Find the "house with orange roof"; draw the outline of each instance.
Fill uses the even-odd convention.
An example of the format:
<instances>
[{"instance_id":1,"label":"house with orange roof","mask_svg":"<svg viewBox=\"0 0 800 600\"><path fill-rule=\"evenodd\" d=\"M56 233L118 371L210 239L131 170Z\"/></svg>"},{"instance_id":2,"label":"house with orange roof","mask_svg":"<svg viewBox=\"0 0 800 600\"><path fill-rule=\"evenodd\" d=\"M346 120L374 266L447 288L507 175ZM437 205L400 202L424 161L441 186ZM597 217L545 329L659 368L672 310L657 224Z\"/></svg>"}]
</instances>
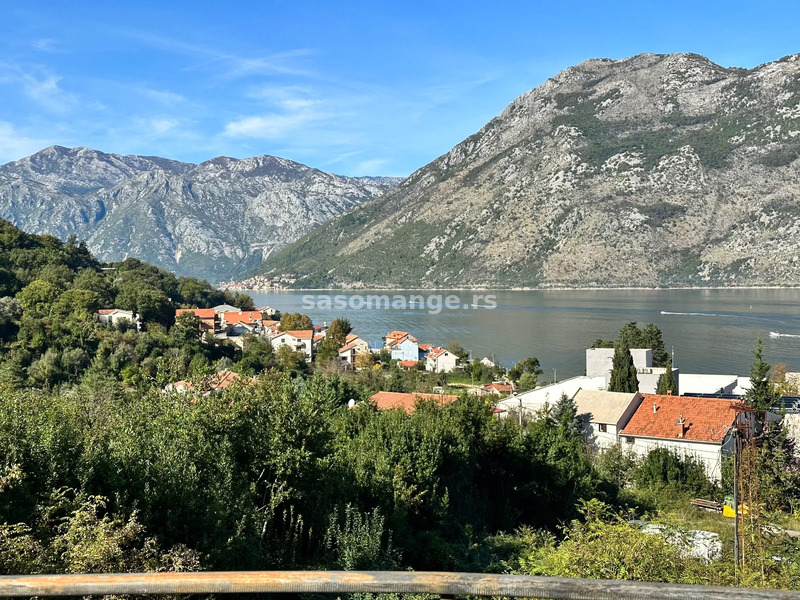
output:
<instances>
[{"instance_id":1,"label":"house with orange roof","mask_svg":"<svg viewBox=\"0 0 800 600\"><path fill-rule=\"evenodd\" d=\"M374 403L378 410L387 410L400 409L409 414L415 412L418 402L432 400L441 406L453 403L458 400L458 396L441 394L408 393L388 392L378 392L370 397L370 402Z\"/></svg>"},{"instance_id":2,"label":"house with orange roof","mask_svg":"<svg viewBox=\"0 0 800 600\"><path fill-rule=\"evenodd\" d=\"M513 383L497 382L493 382L488 384L484 384L482 387L482 391L484 395L490 395L499 397L511 395L514 391Z\"/></svg>"},{"instance_id":3,"label":"house with orange roof","mask_svg":"<svg viewBox=\"0 0 800 600\"><path fill-rule=\"evenodd\" d=\"M263 320L260 312L256 311L245 311L238 310L234 311L228 311L220 313L221 326L224 327L230 325L234 325L238 323L245 323L249 325L254 325L261 322Z\"/></svg>"},{"instance_id":4,"label":"house with orange roof","mask_svg":"<svg viewBox=\"0 0 800 600\"><path fill-rule=\"evenodd\" d=\"M191 382L182 380L168 385L164 391L174 391L182 393L187 393L195 391L196 387L205 396L225 389L237 381L242 380L239 374L229 370L225 370L214 374L206 380L196 385Z\"/></svg>"},{"instance_id":5,"label":"house with orange roof","mask_svg":"<svg viewBox=\"0 0 800 600\"><path fill-rule=\"evenodd\" d=\"M708 476L713 481L720 481L722 457L730 455L733 449L732 425L744 423L747 413L742 412L743 404L736 400L683 396L644 394L642 401L628 422L620 432L620 444L640 456L645 456L653 449L659 447L671 449L685 456L693 456L704 465Z\"/></svg>"},{"instance_id":6,"label":"house with orange roof","mask_svg":"<svg viewBox=\"0 0 800 600\"><path fill-rule=\"evenodd\" d=\"M340 360L352 366L355 366L355 355L367 352L372 352L368 342L362 339L358 336L354 334L348 334L346 337L346 344L338 350Z\"/></svg>"},{"instance_id":7,"label":"house with orange roof","mask_svg":"<svg viewBox=\"0 0 800 600\"><path fill-rule=\"evenodd\" d=\"M397 343L401 341L405 338L409 336L409 333L403 331L395 330L388 333L384 338L384 348L391 350L392 346Z\"/></svg>"},{"instance_id":8,"label":"house with orange roof","mask_svg":"<svg viewBox=\"0 0 800 600\"><path fill-rule=\"evenodd\" d=\"M214 333L220 330L220 325L219 314L213 309L175 309L176 320L180 315L188 312L193 313L200 319L199 329L201 334L208 333Z\"/></svg>"},{"instance_id":9,"label":"house with orange roof","mask_svg":"<svg viewBox=\"0 0 800 600\"><path fill-rule=\"evenodd\" d=\"M314 330L299 330L279 332L270 338L271 345L276 352L284 345L288 345L292 350L302 352L307 362L311 361L313 357L313 344Z\"/></svg>"},{"instance_id":10,"label":"house with orange roof","mask_svg":"<svg viewBox=\"0 0 800 600\"><path fill-rule=\"evenodd\" d=\"M409 360L418 361L420 358L420 353L418 341L415 337L409 335L394 343L391 348L391 359L396 360L405 361Z\"/></svg>"},{"instance_id":11,"label":"house with orange roof","mask_svg":"<svg viewBox=\"0 0 800 600\"><path fill-rule=\"evenodd\" d=\"M429 351L425 357L426 363L426 370L432 372L438 372L449 373L455 371L458 365L458 357L440 346Z\"/></svg>"}]
</instances>

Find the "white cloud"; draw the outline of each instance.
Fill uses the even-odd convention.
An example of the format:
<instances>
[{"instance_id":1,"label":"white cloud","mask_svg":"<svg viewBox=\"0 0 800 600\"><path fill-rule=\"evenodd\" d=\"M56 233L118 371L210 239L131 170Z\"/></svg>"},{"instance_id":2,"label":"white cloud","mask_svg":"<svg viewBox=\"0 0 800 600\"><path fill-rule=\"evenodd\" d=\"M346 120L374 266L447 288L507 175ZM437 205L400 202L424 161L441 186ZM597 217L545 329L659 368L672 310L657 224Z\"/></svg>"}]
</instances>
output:
<instances>
[{"instance_id":1,"label":"white cloud","mask_svg":"<svg viewBox=\"0 0 800 600\"><path fill-rule=\"evenodd\" d=\"M145 120L145 125L148 127L146 132L154 136L160 136L174 130L178 127L179 123L178 119L162 118L153 118Z\"/></svg>"},{"instance_id":2,"label":"white cloud","mask_svg":"<svg viewBox=\"0 0 800 600\"><path fill-rule=\"evenodd\" d=\"M162 104L171 106L184 103L187 101L186 97L181 94L169 91L153 89L148 87L138 87L134 86L132 89L137 92Z\"/></svg>"},{"instance_id":3,"label":"white cloud","mask_svg":"<svg viewBox=\"0 0 800 600\"><path fill-rule=\"evenodd\" d=\"M54 143L48 140L29 137L19 133L11 123L0 121L0 163L4 163L22 158L30 155Z\"/></svg>"},{"instance_id":4,"label":"white cloud","mask_svg":"<svg viewBox=\"0 0 800 600\"><path fill-rule=\"evenodd\" d=\"M222 135L234 137L249 137L270 140L283 138L291 132L305 126L314 121L322 119L322 116L312 112L304 111L295 113L274 114L246 117L227 123Z\"/></svg>"},{"instance_id":5,"label":"white cloud","mask_svg":"<svg viewBox=\"0 0 800 600\"><path fill-rule=\"evenodd\" d=\"M59 85L60 77L39 66L27 67L17 64L0 62L0 83L10 85L19 86L23 92L28 98L51 112L62 113L71 109L77 105L77 97L63 90Z\"/></svg>"},{"instance_id":6,"label":"white cloud","mask_svg":"<svg viewBox=\"0 0 800 600\"><path fill-rule=\"evenodd\" d=\"M56 44L56 40L49 38L40 38L32 41L32 47L38 51L51 53L57 51Z\"/></svg>"}]
</instances>

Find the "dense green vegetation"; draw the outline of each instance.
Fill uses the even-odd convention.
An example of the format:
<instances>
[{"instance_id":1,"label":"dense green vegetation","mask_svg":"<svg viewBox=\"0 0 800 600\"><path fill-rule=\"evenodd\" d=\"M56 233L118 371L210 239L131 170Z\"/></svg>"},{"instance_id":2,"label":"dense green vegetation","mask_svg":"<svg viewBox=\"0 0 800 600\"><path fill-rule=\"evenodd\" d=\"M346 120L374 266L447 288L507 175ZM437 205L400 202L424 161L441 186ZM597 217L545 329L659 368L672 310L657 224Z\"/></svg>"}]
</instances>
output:
<instances>
[{"instance_id":1,"label":"dense green vegetation","mask_svg":"<svg viewBox=\"0 0 800 600\"><path fill-rule=\"evenodd\" d=\"M648 515L668 524L687 526L673 512L687 509L690 495L720 498L725 489L709 484L699 464L670 452L656 452L640 461L618 448L596 456L582 438L583 420L567 396L533 417L498 419L487 401L466 395L452 405L419 402L414 412L376 410L367 400L376 390L427 391L447 383L447 376L385 365L341 375L332 363L332 350L350 332L347 320L336 320L320 359L309 365L288 347L275 354L262 338L248 337L242 348L198 334L198 317L184 313L173 323L167 314L177 306L232 302L248 308L250 298L225 295L196 280L181 279L134 260L104 267L80 245L24 234L2 222L3 293L0 310L0 574L29 573L303 568L460 570L798 587L798 545L791 540L764 543L761 560L733 575L729 557L730 535L723 535L726 555L709 565L663 537L645 534L629 517ZM769 435L759 460L768 510L783 511L798 501L797 464L784 431ZM145 329L100 326L93 311L123 303L149 316ZM533 356L513 367L511 377L534 386L542 370ZM208 384L216 372L233 369L243 376L222 391L211 392ZM496 377L497 371L475 362L463 376L477 382ZM287 314L281 322L287 328L311 327L307 315ZM180 378L193 385L185 394L168 390ZM723 533L731 528L720 520L702 525ZM754 372L767 378L769 369L759 365Z\"/></svg>"}]
</instances>

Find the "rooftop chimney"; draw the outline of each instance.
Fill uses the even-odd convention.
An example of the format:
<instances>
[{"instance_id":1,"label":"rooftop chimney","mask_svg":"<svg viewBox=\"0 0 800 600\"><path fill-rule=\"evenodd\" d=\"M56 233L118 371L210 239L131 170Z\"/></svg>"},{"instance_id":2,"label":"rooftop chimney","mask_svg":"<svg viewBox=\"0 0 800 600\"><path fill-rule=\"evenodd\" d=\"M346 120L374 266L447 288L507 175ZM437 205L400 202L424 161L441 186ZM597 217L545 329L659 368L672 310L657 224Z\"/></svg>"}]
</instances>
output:
<instances>
[{"instance_id":1,"label":"rooftop chimney","mask_svg":"<svg viewBox=\"0 0 800 600\"><path fill-rule=\"evenodd\" d=\"M678 434L678 438L682 438L684 437L685 429L685 425L686 421L680 413L679 418L676 422L676 426L680 426L680 433Z\"/></svg>"},{"instance_id":2,"label":"rooftop chimney","mask_svg":"<svg viewBox=\"0 0 800 600\"><path fill-rule=\"evenodd\" d=\"M672 390L670 389L671 390L667 390L666 394L669 396L673 395L672 394Z\"/></svg>"},{"instance_id":3,"label":"rooftop chimney","mask_svg":"<svg viewBox=\"0 0 800 600\"><path fill-rule=\"evenodd\" d=\"M655 414L657 411L657 405L654 401L653 406L653 413Z\"/></svg>"}]
</instances>

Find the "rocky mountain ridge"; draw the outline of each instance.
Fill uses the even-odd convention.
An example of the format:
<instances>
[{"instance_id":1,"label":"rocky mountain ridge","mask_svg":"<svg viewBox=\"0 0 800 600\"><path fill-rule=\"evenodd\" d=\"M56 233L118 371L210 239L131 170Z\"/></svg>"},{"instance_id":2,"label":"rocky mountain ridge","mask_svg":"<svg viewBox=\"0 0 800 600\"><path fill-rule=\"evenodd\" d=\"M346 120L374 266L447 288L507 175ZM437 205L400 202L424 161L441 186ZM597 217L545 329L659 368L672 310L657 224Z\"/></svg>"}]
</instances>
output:
<instances>
[{"instance_id":1,"label":"rocky mountain ridge","mask_svg":"<svg viewBox=\"0 0 800 600\"><path fill-rule=\"evenodd\" d=\"M800 285L800 54L751 69L724 68L696 54L640 55L620 60L594 59L569 68L513 101L498 117L441 157L415 172L393 191L330 222L271 257L257 272L297 274L300 287L564 287L713 285Z\"/></svg>"},{"instance_id":2,"label":"rocky mountain ridge","mask_svg":"<svg viewBox=\"0 0 800 600\"><path fill-rule=\"evenodd\" d=\"M220 157L196 165L157 157L109 154L86 148L51 147L23 159L0 166L0 216L31 233L48 233L63 238L73 235L86 241L91 251L104 260L120 260L131 255L180 274L216 281L241 275L256 267L264 258L317 226L364 201L374 199L398 183L398 178L351 178L326 173L286 159L268 156L239 159Z\"/></svg>"}]
</instances>

